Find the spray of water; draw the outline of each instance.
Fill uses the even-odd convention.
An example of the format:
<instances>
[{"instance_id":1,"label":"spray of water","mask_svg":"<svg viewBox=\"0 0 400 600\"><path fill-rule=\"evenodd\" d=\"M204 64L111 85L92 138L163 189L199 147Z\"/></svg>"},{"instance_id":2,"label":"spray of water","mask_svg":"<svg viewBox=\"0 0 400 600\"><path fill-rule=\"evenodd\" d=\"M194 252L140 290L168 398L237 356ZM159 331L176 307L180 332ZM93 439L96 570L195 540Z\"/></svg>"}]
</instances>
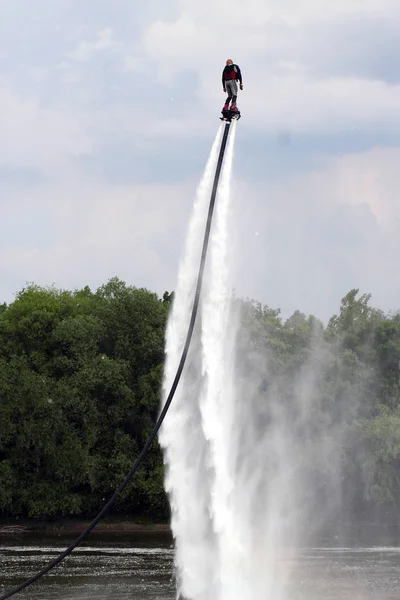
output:
<instances>
[{"instance_id":1,"label":"spray of water","mask_svg":"<svg viewBox=\"0 0 400 600\"><path fill-rule=\"evenodd\" d=\"M164 450L166 469L166 489L169 495L172 515L171 524L176 542L175 562L179 589L189 598L208 599L217 577L215 537L210 520L209 449L203 432L199 401L203 386L201 360L201 306L183 374L167 417L160 432L159 441ZM164 397L169 391L182 351L192 307L209 202L223 129L222 123L216 135L202 181L198 188L175 292L175 298L167 328L166 345L166 359L164 379Z\"/></svg>"},{"instance_id":2,"label":"spray of water","mask_svg":"<svg viewBox=\"0 0 400 600\"><path fill-rule=\"evenodd\" d=\"M233 358L232 351L235 332L231 321L231 250L232 242L230 234L230 187L236 126L233 121L217 201L213 233L210 246L209 267L205 278L201 319L201 359L203 385L199 400L203 435L208 446L208 467L210 475L209 509L214 537L213 555L216 572L212 593L214 598L223 598L235 579L233 575L240 561L238 552L235 517L235 512L232 505L233 499L234 472L231 453L234 422Z\"/></svg>"},{"instance_id":3,"label":"spray of water","mask_svg":"<svg viewBox=\"0 0 400 600\"><path fill-rule=\"evenodd\" d=\"M324 472L326 499L337 480L334 444L328 434L329 426L318 406L318 373L323 373L324 348L317 340L309 362L289 384L271 367L271 357L257 349L257 334L241 327L243 306L232 297L232 252L230 184L236 126L232 123L216 205L198 318L185 368L172 405L160 433L166 468L166 486L172 510L171 524L175 540L175 562L179 597L189 600L286 600L293 597L291 583L292 551L304 535L304 530L316 515L313 473L309 466L319 466ZM167 356L164 381L164 397L168 393L182 350L191 311L210 194L222 131L221 127L216 137L194 207L167 332Z\"/></svg>"}]
</instances>

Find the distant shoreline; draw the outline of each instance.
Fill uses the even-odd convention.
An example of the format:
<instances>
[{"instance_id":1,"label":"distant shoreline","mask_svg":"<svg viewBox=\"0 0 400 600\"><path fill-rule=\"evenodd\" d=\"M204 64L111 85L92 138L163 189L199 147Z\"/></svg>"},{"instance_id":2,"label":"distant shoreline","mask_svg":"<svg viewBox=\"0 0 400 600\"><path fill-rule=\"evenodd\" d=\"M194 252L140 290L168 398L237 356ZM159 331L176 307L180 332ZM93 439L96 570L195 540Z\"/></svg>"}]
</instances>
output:
<instances>
[{"instance_id":1,"label":"distant shoreline","mask_svg":"<svg viewBox=\"0 0 400 600\"><path fill-rule=\"evenodd\" d=\"M50 521L38 521L31 519L0 519L0 537L31 534L54 534L77 535L81 534L91 522L91 520L65 519ZM94 528L90 535L97 534L149 534L171 535L171 529L169 524L165 523L140 522L126 519L109 518L102 521Z\"/></svg>"}]
</instances>

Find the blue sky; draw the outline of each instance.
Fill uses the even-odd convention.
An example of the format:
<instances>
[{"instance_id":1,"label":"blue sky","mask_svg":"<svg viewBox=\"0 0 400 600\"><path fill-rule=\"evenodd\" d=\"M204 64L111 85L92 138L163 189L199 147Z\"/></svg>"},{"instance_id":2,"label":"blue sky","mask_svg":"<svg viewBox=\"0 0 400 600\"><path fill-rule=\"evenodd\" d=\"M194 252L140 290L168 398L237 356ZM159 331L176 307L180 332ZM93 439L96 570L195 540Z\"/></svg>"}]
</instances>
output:
<instances>
[{"instance_id":1,"label":"blue sky","mask_svg":"<svg viewBox=\"0 0 400 600\"><path fill-rule=\"evenodd\" d=\"M341 297L353 286L372 293L372 302L386 310L400 308L400 278L398 274L400 207L400 3L396 0L218 0L151 0L79 0L0 0L0 301L10 301L27 281L63 287L99 286L115 274L131 284L161 292L174 288L184 239L197 184L205 166L223 100L220 77L226 58L232 58L243 69L244 87L238 102L244 116L238 125L235 159L234 187L237 228L237 291L274 307L281 307L285 317L297 308L325 319L338 310Z\"/></svg>"}]
</instances>

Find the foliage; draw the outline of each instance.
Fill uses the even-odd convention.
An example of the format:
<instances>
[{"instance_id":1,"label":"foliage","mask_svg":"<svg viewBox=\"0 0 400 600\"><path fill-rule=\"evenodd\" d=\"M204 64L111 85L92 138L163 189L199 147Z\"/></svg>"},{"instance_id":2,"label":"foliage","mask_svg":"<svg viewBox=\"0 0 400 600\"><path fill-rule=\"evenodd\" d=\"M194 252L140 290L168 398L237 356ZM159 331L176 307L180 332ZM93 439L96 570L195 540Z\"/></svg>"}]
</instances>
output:
<instances>
[{"instance_id":1,"label":"foliage","mask_svg":"<svg viewBox=\"0 0 400 600\"><path fill-rule=\"evenodd\" d=\"M94 292L87 287L80 290L68 291L31 285L21 290L11 304L0 306L0 517L55 518L61 516L91 516L103 505L123 479L143 446L158 415L164 356L164 335L173 293L165 292L162 298L147 290L131 287L115 278ZM400 313L388 315L370 306L370 296L354 289L343 298L338 315L333 316L326 327L314 317L297 311L285 321L281 318L279 309L273 309L251 300L234 299L240 314L238 375L260 372L258 360L265 361L265 376L257 382L258 398L262 401L273 380L279 387L285 410L291 411L296 422L295 394L311 395L312 409L307 435L315 435L317 424L322 414L332 423L341 423L346 431L339 448L342 459L344 496L355 506L400 507L400 395L399 391ZM168 504L163 486L163 459L156 443L135 479L114 506L114 514L156 518L167 518ZM314 365L312 382L305 366ZM316 485L321 487L326 473L322 472Z\"/></svg>"},{"instance_id":2,"label":"foliage","mask_svg":"<svg viewBox=\"0 0 400 600\"><path fill-rule=\"evenodd\" d=\"M167 292L163 300L146 290L127 286L114 278L94 293L87 288L71 292L42 288L33 285L21 291L13 302L0 313L0 515L54 518L60 515L87 515L96 511L122 481L144 443L157 414L164 353L164 333L171 297ZM155 490L152 472L162 466L161 452L157 446L133 484L128 487L116 505L116 511L140 513L155 506L158 514L166 514L167 506L161 482L157 477L159 490Z\"/></svg>"}]
</instances>

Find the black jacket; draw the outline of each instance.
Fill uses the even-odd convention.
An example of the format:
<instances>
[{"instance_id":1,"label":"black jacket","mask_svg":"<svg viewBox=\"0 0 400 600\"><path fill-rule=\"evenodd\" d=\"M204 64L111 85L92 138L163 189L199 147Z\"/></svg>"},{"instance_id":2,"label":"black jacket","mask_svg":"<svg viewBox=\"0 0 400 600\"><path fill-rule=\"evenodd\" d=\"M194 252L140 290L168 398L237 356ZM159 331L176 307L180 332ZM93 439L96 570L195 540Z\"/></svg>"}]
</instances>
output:
<instances>
[{"instance_id":1,"label":"black jacket","mask_svg":"<svg viewBox=\"0 0 400 600\"><path fill-rule=\"evenodd\" d=\"M234 64L230 65L226 65L223 71L222 76L222 84L225 89L225 82L229 80L238 80L242 85L242 77L240 69L238 65Z\"/></svg>"}]
</instances>

